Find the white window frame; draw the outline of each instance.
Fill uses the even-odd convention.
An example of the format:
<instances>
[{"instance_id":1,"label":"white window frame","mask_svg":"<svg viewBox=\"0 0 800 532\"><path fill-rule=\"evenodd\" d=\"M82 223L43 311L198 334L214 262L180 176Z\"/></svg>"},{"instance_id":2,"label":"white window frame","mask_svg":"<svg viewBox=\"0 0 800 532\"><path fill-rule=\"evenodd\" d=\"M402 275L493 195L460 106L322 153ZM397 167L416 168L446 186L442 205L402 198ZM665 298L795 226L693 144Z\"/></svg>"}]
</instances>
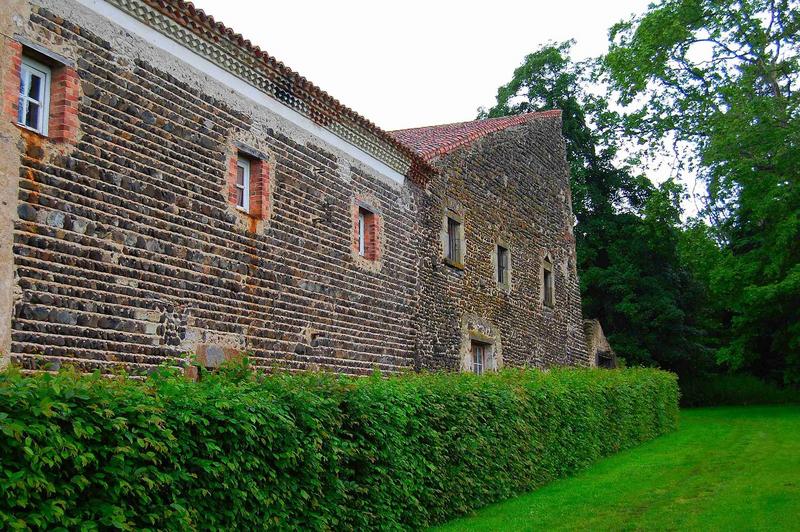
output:
<instances>
[{"instance_id":1,"label":"white window frame","mask_svg":"<svg viewBox=\"0 0 800 532\"><path fill-rule=\"evenodd\" d=\"M50 68L26 56L23 56L20 71L20 92L18 95L18 113L17 122L20 126L31 130L46 136L48 132L50 97L50 89L52 73ZM32 99L27 93L32 73L42 78L40 100ZM25 124L24 119L27 114L28 108L31 102L38 104L40 108L38 122L35 127Z\"/></svg>"},{"instance_id":2,"label":"white window frame","mask_svg":"<svg viewBox=\"0 0 800 532\"><path fill-rule=\"evenodd\" d=\"M358 221L359 255L363 257L366 255L366 213L364 209L359 207L358 212Z\"/></svg>"},{"instance_id":3,"label":"white window frame","mask_svg":"<svg viewBox=\"0 0 800 532\"><path fill-rule=\"evenodd\" d=\"M237 159L237 174L235 177L235 181L234 185L237 189L242 191L242 203L241 205L237 203L236 207L241 210L248 212L250 211L250 192L251 170L251 162L247 159L240 156ZM241 186L238 182L238 168L243 168L243 183Z\"/></svg>"}]
</instances>

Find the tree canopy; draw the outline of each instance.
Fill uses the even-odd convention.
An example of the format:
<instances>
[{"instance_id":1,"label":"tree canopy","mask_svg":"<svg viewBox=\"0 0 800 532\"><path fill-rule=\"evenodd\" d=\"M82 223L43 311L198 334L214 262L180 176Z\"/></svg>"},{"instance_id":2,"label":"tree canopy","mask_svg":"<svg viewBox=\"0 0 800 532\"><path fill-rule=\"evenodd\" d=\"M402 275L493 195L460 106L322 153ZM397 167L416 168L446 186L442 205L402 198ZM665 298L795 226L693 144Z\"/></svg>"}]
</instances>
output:
<instances>
[{"instance_id":1,"label":"tree canopy","mask_svg":"<svg viewBox=\"0 0 800 532\"><path fill-rule=\"evenodd\" d=\"M571 42L548 44L527 56L510 81L498 89L496 105L479 113L489 117L561 108L568 156L571 167L579 268L585 315L600 318L615 348L631 363L654 364L688 374L710 370L742 370L789 384L800 384L800 133L798 84L800 80L800 2L791 0L661 0L627 21L612 26L607 55L578 63L570 58ZM689 218L680 208L685 193L678 178L656 185L641 172L632 155L669 157L679 177L694 176L703 184L700 212Z\"/></svg>"},{"instance_id":2,"label":"tree canopy","mask_svg":"<svg viewBox=\"0 0 800 532\"><path fill-rule=\"evenodd\" d=\"M621 120L628 136L646 143L682 145L682 162L705 182L707 191L703 216L709 223L709 233L720 245L720 255L713 262L695 265L708 273L706 281L727 336L717 352L719 362L797 384L800 380L800 176L800 123L798 119L800 68L800 3L792 1L668 0L651 6L645 13L611 28L611 48L603 60L616 100L629 109Z\"/></svg>"},{"instance_id":3,"label":"tree canopy","mask_svg":"<svg viewBox=\"0 0 800 532\"><path fill-rule=\"evenodd\" d=\"M629 363L664 366L686 374L704 369L708 362L700 328L696 325L697 305L701 298L700 287L678 260L681 187L671 180L657 187L630 164L620 161L617 116L608 109L605 99L589 92L596 65L592 62L573 62L570 57L571 42L547 45L527 56L509 83L499 88L496 106L481 112L481 116L493 117L556 108L561 109L573 194L573 209L577 219L576 240L584 314L600 319L612 343Z\"/></svg>"}]
</instances>

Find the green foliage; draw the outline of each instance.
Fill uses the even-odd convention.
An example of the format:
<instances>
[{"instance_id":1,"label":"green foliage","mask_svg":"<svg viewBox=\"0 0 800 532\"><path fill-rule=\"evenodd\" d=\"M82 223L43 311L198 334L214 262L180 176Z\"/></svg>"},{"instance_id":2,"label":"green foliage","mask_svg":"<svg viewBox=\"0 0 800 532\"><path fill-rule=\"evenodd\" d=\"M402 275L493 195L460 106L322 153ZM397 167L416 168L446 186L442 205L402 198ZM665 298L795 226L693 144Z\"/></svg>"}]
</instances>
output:
<instances>
[{"instance_id":1,"label":"green foliage","mask_svg":"<svg viewBox=\"0 0 800 532\"><path fill-rule=\"evenodd\" d=\"M781 388L750 375L742 374L713 374L702 377L694 377L687 379L680 379L679 383L681 392L681 406L686 407L718 406L731 405L755 405L800 403L800 390L789 388Z\"/></svg>"},{"instance_id":2,"label":"green foliage","mask_svg":"<svg viewBox=\"0 0 800 532\"><path fill-rule=\"evenodd\" d=\"M672 180L656 186L619 157L619 117L608 109L606 100L588 91L597 75L592 62L573 62L569 57L571 43L547 45L527 56L508 84L498 88L497 104L480 115L491 117L557 108L562 110L563 128L571 171L573 210L578 222L575 232L584 316L599 319L616 351L630 364L658 366L686 375L701 372L714 362L708 330L713 324L704 310L708 295L677 253L682 240L680 201L684 190Z\"/></svg>"},{"instance_id":3,"label":"green foliage","mask_svg":"<svg viewBox=\"0 0 800 532\"><path fill-rule=\"evenodd\" d=\"M604 62L620 103L629 107L623 123L629 135L652 146L671 144L678 149L684 167L694 171L705 183L707 192L704 216L711 224L711 234L722 250L701 268L707 272L707 291L712 299L713 311L730 334L717 349L717 359L724 365L787 383L800 384L800 177L800 93L796 90L800 73L800 3L794 0L663 0L650 6L645 13L611 29L612 44Z\"/></svg>"},{"instance_id":4,"label":"green foliage","mask_svg":"<svg viewBox=\"0 0 800 532\"><path fill-rule=\"evenodd\" d=\"M166 372L142 381L85 376L70 372L23 377L14 369L0 374L0 430L4 436L0 452L0 528L147 529L415 529L439 522L586 467L595 460L676 428L678 391L675 375L654 370L518 370L480 377L464 374L410 375L392 378L351 379L324 374L247 376L233 368L218 375L205 374L199 383Z\"/></svg>"},{"instance_id":5,"label":"green foliage","mask_svg":"<svg viewBox=\"0 0 800 532\"><path fill-rule=\"evenodd\" d=\"M554 482L525 495L486 507L467 517L451 521L430 532L564 531L789 531L798 529L797 518L800 514L800 456L796 450L800 431L800 405L692 408L682 411L679 430L634 449L602 460L580 475Z\"/></svg>"}]
</instances>

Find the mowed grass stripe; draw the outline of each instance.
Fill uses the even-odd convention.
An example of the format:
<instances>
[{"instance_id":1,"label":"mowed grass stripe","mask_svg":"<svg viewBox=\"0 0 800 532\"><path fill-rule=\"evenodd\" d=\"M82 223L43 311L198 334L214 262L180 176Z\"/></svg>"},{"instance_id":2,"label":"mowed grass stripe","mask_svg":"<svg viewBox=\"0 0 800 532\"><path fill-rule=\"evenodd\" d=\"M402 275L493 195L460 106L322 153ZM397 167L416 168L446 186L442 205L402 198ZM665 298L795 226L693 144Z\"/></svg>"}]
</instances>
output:
<instances>
[{"instance_id":1,"label":"mowed grass stripe","mask_svg":"<svg viewBox=\"0 0 800 532\"><path fill-rule=\"evenodd\" d=\"M765 406L691 409L682 411L680 429L676 432L603 460L575 477L554 482L528 494L484 508L472 516L450 522L437 530L603 530L800 530L800 406Z\"/></svg>"}]
</instances>

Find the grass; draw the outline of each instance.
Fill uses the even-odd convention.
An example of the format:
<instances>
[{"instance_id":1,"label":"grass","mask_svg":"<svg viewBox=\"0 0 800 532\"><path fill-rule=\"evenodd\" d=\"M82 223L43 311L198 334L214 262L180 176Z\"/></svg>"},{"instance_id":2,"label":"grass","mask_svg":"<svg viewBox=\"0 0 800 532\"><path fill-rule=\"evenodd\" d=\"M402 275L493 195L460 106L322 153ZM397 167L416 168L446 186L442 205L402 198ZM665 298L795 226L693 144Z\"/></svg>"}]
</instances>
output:
<instances>
[{"instance_id":1,"label":"grass","mask_svg":"<svg viewBox=\"0 0 800 532\"><path fill-rule=\"evenodd\" d=\"M681 411L681 428L676 432L601 461L577 476L554 482L528 494L484 508L474 515L447 523L436 530L493 530L514 531L537 530L766 530L800 530L800 406L751 406L694 409Z\"/></svg>"}]
</instances>

